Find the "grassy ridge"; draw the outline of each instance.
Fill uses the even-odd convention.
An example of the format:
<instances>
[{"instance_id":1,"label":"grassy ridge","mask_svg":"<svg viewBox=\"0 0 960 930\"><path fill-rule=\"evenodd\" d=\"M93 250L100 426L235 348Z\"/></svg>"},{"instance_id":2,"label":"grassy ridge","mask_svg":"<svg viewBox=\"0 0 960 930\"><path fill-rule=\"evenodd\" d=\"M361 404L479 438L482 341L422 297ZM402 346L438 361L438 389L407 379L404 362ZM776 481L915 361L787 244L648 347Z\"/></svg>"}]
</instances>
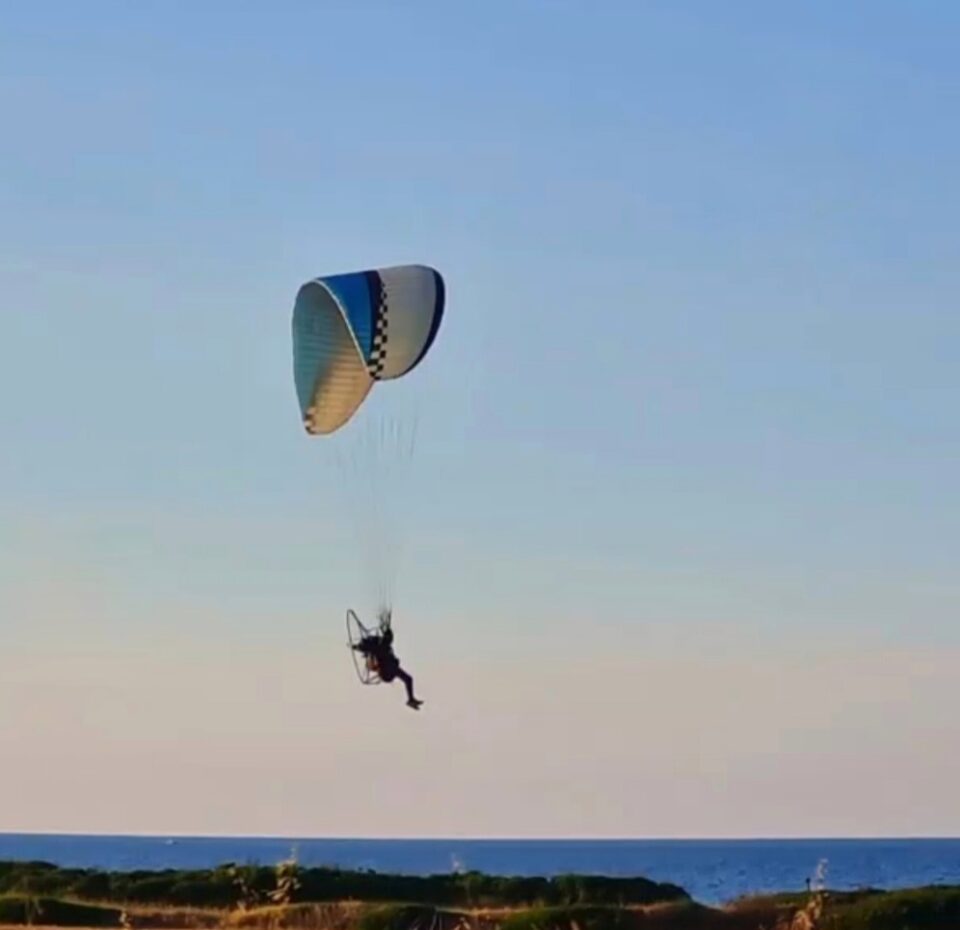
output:
<instances>
[{"instance_id":1,"label":"grassy ridge","mask_svg":"<svg viewBox=\"0 0 960 930\"><path fill-rule=\"evenodd\" d=\"M0 862L0 925L175 930L463 930L960 930L960 887L933 887L885 892L870 890L843 893L787 894L748 898L718 909L699 905L677 886L635 878L622 879L575 875L555 878L504 878L476 873L415 877L326 869L303 869L290 862L273 868L227 865L213 870L109 872L58 868L49 864Z\"/></svg>"},{"instance_id":2,"label":"grassy ridge","mask_svg":"<svg viewBox=\"0 0 960 930\"><path fill-rule=\"evenodd\" d=\"M85 869L64 869L42 862L0 862L0 895L40 896L119 904L148 904L216 908L248 907L256 904L347 901L389 902L404 901L459 908L538 906L585 904L639 905L687 898L686 892L679 886L637 878L567 875L550 878L491 876L473 872L428 876L395 875L328 868L302 868L291 862L272 867L225 865L215 869L114 872Z\"/></svg>"},{"instance_id":3,"label":"grassy ridge","mask_svg":"<svg viewBox=\"0 0 960 930\"><path fill-rule=\"evenodd\" d=\"M960 926L960 888L875 892L854 902L833 901L817 919L810 920L807 910L764 899L753 899L722 908L709 908L690 900L638 907L591 905L525 908L495 913L457 911L416 904L286 905L239 911L156 909L136 907L129 910L49 899L0 897L0 926L74 927L149 930L957 930Z\"/></svg>"},{"instance_id":4,"label":"grassy ridge","mask_svg":"<svg viewBox=\"0 0 960 930\"><path fill-rule=\"evenodd\" d=\"M0 924L17 925L28 925L40 923L57 926L116 927L120 925L121 912L117 909L65 901L57 899L16 896L0 897Z\"/></svg>"}]
</instances>

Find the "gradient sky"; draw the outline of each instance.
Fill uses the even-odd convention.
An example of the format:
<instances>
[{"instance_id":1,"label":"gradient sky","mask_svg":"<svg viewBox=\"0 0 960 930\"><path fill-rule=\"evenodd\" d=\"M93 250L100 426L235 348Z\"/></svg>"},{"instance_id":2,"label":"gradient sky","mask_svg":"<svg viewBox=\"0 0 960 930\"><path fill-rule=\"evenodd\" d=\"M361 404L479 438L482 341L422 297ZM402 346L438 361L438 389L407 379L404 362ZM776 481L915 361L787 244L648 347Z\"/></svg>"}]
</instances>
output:
<instances>
[{"instance_id":1,"label":"gradient sky","mask_svg":"<svg viewBox=\"0 0 960 930\"><path fill-rule=\"evenodd\" d=\"M683 836L960 834L955 777L960 768L960 423L960 120L960 6L947 0L802 4L535 0L483 2L71 3L6 4L0 12L0 746L0 830L378 836ZM448 280L448 313L433 352L409 380L384 387L372 400L419 405L422 427L402 524L405 546L396 610L399 649L427 703L419 716L404 709L400 690L360 688L343 645L343 608L370 606L333 444L303 435L291 377L290 316L297 286L318 274L410 261L434 264Z\"/></svg>"}]
</instances>

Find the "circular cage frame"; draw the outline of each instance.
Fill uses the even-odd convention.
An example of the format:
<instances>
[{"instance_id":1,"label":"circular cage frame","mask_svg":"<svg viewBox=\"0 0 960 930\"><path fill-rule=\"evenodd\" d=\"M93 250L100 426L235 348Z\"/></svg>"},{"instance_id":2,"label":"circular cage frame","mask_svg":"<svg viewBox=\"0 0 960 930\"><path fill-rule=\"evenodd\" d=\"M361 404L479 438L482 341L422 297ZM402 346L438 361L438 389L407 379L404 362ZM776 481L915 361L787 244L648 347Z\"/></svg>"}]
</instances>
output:
<instances>
[{"instance_id":1,"label":"circular cage frame","mask_svg":"<svg viewBox=\"0 0 960 930\"><path fill-rule=\"evenodd\" d=\"M376 632L365 627L353 610L348 609L346 615L346 622L348 638L348 643L357 677L363 685L376 685L383 682L376 670L370 666L368 657L363 656L355 647L365 638L375 636Z\"/></svg>"}]
</instances>

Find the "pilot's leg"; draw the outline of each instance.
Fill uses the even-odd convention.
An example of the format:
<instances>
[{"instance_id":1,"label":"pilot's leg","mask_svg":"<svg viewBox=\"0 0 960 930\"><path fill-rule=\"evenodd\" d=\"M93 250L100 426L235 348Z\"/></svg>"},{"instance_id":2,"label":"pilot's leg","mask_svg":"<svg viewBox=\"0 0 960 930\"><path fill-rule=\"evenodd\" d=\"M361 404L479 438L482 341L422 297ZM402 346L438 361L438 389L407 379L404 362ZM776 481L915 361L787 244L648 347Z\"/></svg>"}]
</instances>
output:
<instances>
[{"instance_id":1,"label":"pilot's leg","mask_svg":"<svg viewBox=\"0 0 960 930\"><path fill-rule=\"evenodd\" d=\"M397 676L403 683L407 692L408 704L412 706L418 706L421 702L415 699L413 687L414 686L413 679L406 671L401 668L397 672Z\"/></svg>"}]
</instances>

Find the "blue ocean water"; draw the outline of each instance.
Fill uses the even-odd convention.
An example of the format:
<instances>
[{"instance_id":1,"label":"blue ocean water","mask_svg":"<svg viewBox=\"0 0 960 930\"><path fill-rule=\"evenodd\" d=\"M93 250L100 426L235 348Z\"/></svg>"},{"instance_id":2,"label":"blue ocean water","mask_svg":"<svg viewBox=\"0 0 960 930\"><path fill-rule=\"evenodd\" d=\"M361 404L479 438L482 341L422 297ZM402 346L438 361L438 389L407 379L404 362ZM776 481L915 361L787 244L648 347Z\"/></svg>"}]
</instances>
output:
<instances>
[{"instance_id":1,"label":"blue ocean water","mask_svg":"<svg viewBox=\"0 0 960 930\"><path fill-rule=\"evenodd\" d=\"M572 872L618 876L637 875L678 884L703 903L720 903L750 893L804 889L806 879L813 876L820 861L826 860L827 886L836 889L903 887L960 882L960 839L648 840L378 840L352 839L185 838L17 834L0 834L0 860L44 860L64 866L105 868L115 870L212 867L226 862L274 864L295 852L299 863L308 866L324 865L413 874L448 873L457 869L507 875L549 875Z\"/></svg>"}]
</instances>

